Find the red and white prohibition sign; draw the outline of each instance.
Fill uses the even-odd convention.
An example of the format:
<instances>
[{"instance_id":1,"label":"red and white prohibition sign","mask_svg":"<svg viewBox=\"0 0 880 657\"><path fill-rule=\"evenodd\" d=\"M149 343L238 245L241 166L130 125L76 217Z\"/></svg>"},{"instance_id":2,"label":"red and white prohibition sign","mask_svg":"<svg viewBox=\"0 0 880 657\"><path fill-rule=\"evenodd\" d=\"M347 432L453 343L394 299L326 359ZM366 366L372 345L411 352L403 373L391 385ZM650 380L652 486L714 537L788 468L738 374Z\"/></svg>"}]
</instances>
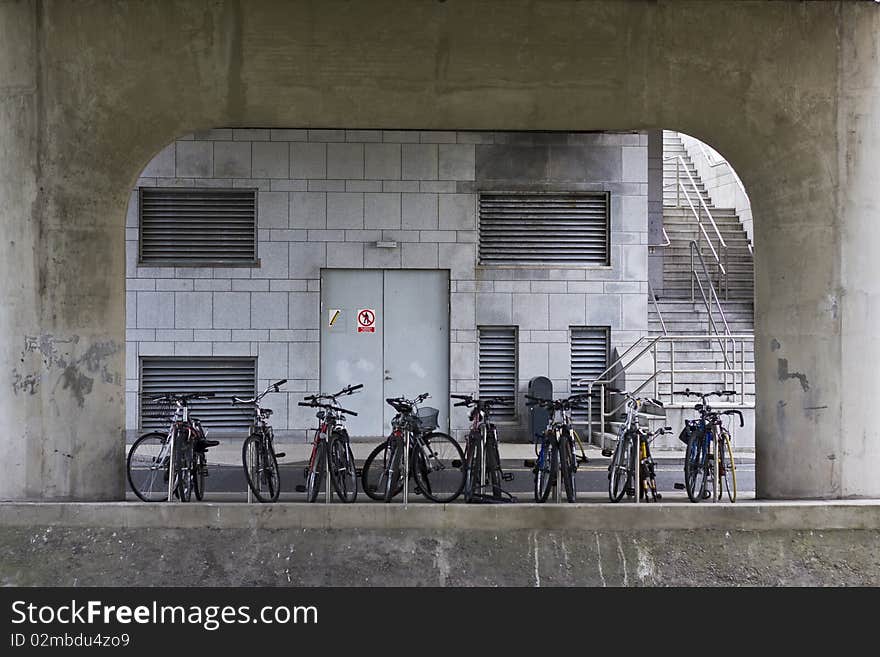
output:
<instances>
[{"instance_id":1,"label":"red and white prohibition sign","mask_svg":"<svg viewBox=\"0 0 880 657\"><path fill-rule=\"evenodd\" d=\"M357 316L357 333L374 333L375 331L376 312L372 309L359 309Z\"/></svg>"}]
</instances>

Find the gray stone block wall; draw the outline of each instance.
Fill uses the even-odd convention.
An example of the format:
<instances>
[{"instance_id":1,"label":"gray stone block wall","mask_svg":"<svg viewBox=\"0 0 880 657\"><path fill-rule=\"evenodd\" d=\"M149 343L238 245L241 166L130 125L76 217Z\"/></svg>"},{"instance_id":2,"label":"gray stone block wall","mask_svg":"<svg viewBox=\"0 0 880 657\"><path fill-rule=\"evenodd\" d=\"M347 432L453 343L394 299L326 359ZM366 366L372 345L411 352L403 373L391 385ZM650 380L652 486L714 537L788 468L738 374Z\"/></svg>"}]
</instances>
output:
<instances>
[{"instance_id":1,"label":"gray stone block wall","mask_svg":"<svg viewBox=\"0 0 880 657\"><path fill-rule=\"evenodd\" d=\"M483 325L517 325L519 329L518 377L521 394L533 376L549 376L560 394L569 392L569 328L582 325L611 327L612 347L625 348L647 333L648 137L637 133L542 133L217 129L183 137L156 155L138 181L137 186L245 187L258 189L258 268L139 267L137 193L132 191L126 231L127 263L127 429L137 429L138 357L149 355L257 356L259 387L279 378L289 379L287 396L275 395L275 429L301 437L313 419L299 412L296 402L305 394L318 390L320 276L321 268L442 268L451 270L451 392L471 393L477 389L477 327ZM549 269L491 268L477 266L477 191L511 189L608 191L611 195L611 266ZM525 412L521 409L519 424L504 428L505 438L525 438ZM376 241L397 241L397 249L375 248ZM453 428L460 431L465 414L454 413Z\"/></svg>"}]
</instances>

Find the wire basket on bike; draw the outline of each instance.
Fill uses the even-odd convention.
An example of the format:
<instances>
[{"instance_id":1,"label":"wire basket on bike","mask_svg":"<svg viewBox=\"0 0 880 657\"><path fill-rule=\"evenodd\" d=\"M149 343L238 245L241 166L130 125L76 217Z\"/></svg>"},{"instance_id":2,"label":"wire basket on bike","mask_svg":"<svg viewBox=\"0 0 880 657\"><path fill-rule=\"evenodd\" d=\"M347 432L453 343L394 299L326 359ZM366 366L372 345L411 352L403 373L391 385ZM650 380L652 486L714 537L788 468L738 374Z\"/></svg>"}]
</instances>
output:
<instances>
[{"instance_id":1,"label":"wire basket on bike","mask_svg":"<svg viewBox=\"0 0 880 657\"><path fill-rule=\"evenodd\" d=\"M423 432L429 432L438 428L439 424L438 422L439 410L431 407L421 407L416 410L416 415L419 425L420 430Z\"/></svg>"}]
</instances>

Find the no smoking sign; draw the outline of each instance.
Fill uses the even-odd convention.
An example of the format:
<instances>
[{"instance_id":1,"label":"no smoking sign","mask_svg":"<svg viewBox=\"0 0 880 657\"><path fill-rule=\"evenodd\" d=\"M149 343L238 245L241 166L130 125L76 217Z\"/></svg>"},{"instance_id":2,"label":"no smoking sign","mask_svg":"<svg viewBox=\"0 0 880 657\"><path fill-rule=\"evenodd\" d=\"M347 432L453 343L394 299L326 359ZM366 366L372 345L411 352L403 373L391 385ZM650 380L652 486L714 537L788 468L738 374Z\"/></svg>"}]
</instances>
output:
<instances>
[{"instance_id":1,"label":"no smoking sign","mask_svg":"<svg viewBox=\"0 0 880 657\"><path fill-rule=\"evenodd\" d=\"M374 333L375 331L376 314L374 309L359 309L357 315L357 333Z\"/></svg>"}]
</instances>

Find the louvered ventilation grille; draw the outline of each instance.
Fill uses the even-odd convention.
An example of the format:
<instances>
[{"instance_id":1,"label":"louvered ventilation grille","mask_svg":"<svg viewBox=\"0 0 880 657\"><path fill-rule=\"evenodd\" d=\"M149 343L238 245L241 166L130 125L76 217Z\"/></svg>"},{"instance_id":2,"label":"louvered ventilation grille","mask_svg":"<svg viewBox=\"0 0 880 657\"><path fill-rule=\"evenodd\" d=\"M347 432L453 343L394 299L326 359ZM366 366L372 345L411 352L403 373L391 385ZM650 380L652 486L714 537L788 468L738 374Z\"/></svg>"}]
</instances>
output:
<instances>
[{"instance_id":1,"label":"louvered ventilation grille","mask_svg":"<svg viewBox=\"0 0 880 657\"><path fill-rule=\"evenodd\" d=\"M609 346L609 332L607 328L601 327L572 327L571 332L571 387L573 393L586 392L587 385L578 386L577 382L581 379L595 380L606 369L607 365ZM585 423L587 416L587 410L576 410L573 414L574 420ZM593 415L594 419L598 418L599 411L598 394L594 393L593 402Z\"/></svg>"},{"instance_id":2,"label":"louvered ventilation grille","mask_svg":"<svg viewBox=\"0 0 880 657\"><path fill-rule=\"evenodd\" d=\"M254 358L219 358L143 357L141 361L141 425L144 430L167 429L168 421L150 417L148 399L153 396L168 394L185 394L199 392L214 392L215 398L207 400L194 400L190 406L192 415L200 419L206 427L222 431L236 431L247 430L252 418L240 408L231 406L231 397L236 396L249 398L254 396L256 384L255 380L256 362ZM144 413L145 403L149 412Z\"/></svg>"},{"instance_id":3,"label":"louvered ventilation grille","mask_svg":"<svg viewBox=\"0 0 880 657\"><path fill-rule=\"evenodd\" d=\"M483 266L502 265L538 266L543 265L609 265L609 197L607 193L481 193L479 200L479 262Z\"/></svg>"},{"instance_id":4,"label":"louvered ventilation grille","mask_svg":"<svg viewBox=\"0 0 880 657\"><path fill-rule=\"evenodd\" d=\"M479 397L500 397L510 400L510 405L498 406L493 409L493 417L497 420L510 420L516 417L517 335L515 327L479 327Z\"/></svg>"},{"instance_id":5,"label":"louvered ventilation grille","mask_svg":"<svg viewBox=\"0 0 880 657\"><path fill-rule=\"evenodd\" d=\"M140 225L140 262L144 264L167 265L219 265L254 264L256 257L256 191L245 189L192 189L170 188L139 188Z\"/></svg>"}]
</instances>

